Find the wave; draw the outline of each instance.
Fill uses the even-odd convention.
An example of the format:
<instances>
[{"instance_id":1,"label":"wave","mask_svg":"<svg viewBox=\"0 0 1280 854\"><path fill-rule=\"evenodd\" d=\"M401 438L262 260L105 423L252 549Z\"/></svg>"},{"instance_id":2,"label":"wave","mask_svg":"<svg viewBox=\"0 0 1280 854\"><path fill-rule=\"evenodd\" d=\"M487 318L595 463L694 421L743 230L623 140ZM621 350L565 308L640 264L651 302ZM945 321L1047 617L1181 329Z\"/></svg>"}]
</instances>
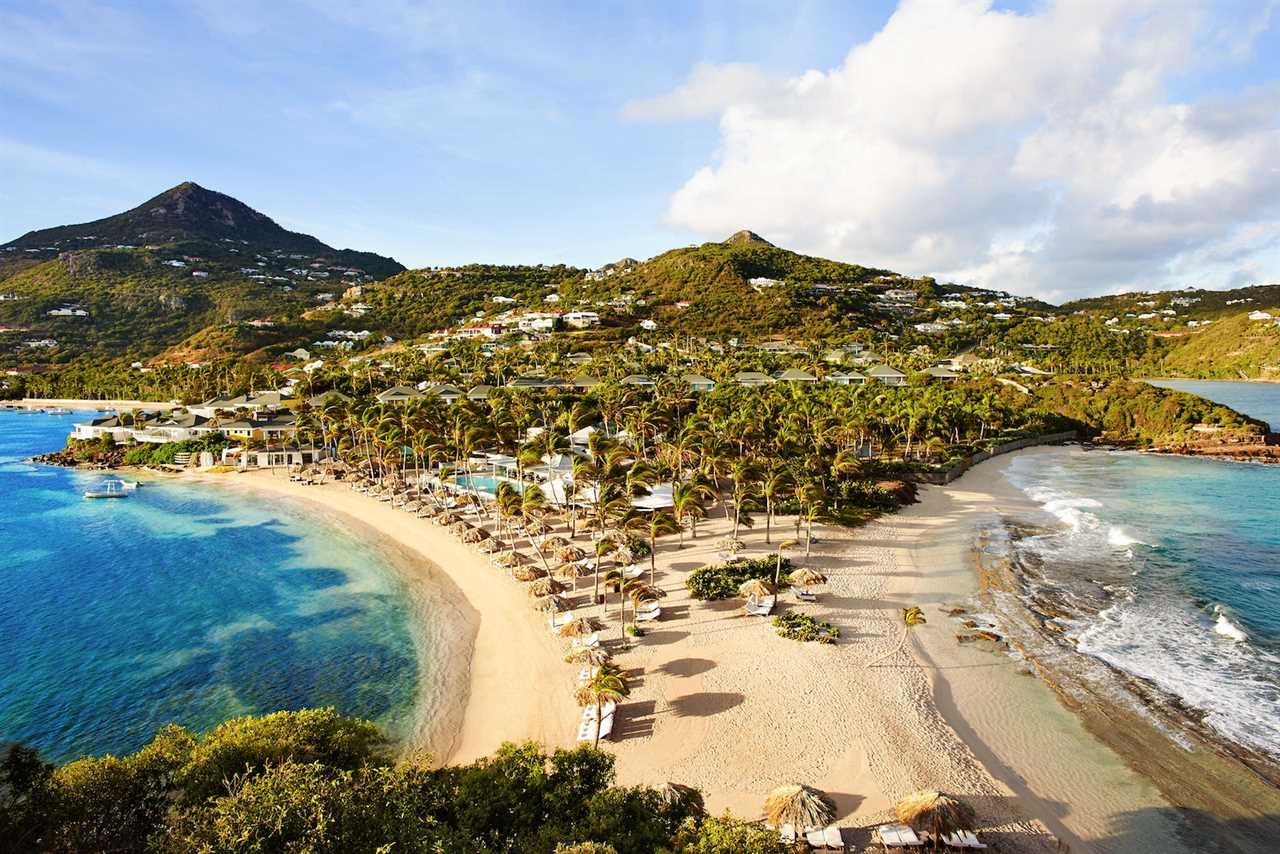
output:
<instances>
[{"instance_id":1,"label":"wave","mask_svg":"<svg viewBox=\"0 0 1280 854\"><path fill-rule=\"evenodd\" d=\"M1246 642L1248 638L1247 634L1230 620L1227 615L1220 606L1215 605L1213 610L1216 615L1216 620L1214 626L1214 632L1222 636L1227 637L1236 642Z\"/></svg>"},{"instance_id":2,"label":"wave","mask_svg":"<svg viewBox=\"0 0 1280 854\"><path fill-rule=\"evenodd\" d=\"M1112 546L1118 548L1124 548L1135 545L1147 545L1143 541L1127 533L1124 527L1116 525L1112 525L1109 529L1108 534L1108 543Z\"/></svg>"}]
</instances>

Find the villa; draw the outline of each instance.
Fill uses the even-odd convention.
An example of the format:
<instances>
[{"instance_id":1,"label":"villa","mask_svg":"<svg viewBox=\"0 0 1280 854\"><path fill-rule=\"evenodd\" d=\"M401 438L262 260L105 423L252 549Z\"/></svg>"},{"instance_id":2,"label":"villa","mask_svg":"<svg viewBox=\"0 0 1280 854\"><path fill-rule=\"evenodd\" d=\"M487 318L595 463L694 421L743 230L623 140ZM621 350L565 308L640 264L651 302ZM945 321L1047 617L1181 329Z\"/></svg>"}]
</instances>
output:
<instances>
[{"instance_id":1,"label":"villa","mask_svg":"<svg viewBox=\"0 0 1280 854\"><path fill-rule=\"evenodd\" d=\"M839 385L865 385L868 381L868 377L856 372L837 372L826 375L825 380Z\"/></svg>"},{"instance_id":2,"label":"villa","mask_svg":"<svg viewBox=\"0 0 1280 854\"><path fill-rule=\"evenodd\" d=\"M424 396L416 389L403 386L394 386L376 395L376 400L381 403L400 403L415 399L419 399Z\"/></svg>"},{"instance_id":3,"label":"villa","mask_svg":"<svg viewBox=\"0 0 1280 854\"><path fill-rule=\"evenodd\" d=\"M777 375L777 380L781 382L791 382L814 383L818 382L818 377L801 369L792 368L783 371Z\"/></svg>"},{"instance_id":4,"label":"villa","mask_svg":"<svg viewBox=\"0 0 1280 854\"><path fill-rule=\"evenodd\" d=\"M907 378L906 374L886 365L881 364L871 367L866 371L866 375L869 379L877 381L884 385L894 387L901 387L907 385Z\"/></svg>"},{"instance_id":5,"label":"villa","mask_svg":"<svg viewBox=\"0 0 1280 854\"><path fill-rule=\"evenodd\" d=\"M947 368L942 366L934 366L923 371L930 379L930 381L935 381L945 383L950 383L958 379L958 374Z\"/></svg>"},{"instance_id":6,"label":"villa","mask_svg":"<svg viewBox=\"0 0 1280 854\"><path fill-rule=\"evenodd\" d=\"M649 376L637 374L633 374L623 378L620 382L624 385L629 385L633 386L651 388L656 386L656 382Z\"/></svg>"},{"instance_id":7,"label":"villa","mask_svg":"<svg viewBox=\"0 0 1280 854\"><path fill-rule=\"evenodd\" d=\"M682 381L689 385L693 392L708 392L714 389L715 385L714 381L702 375L689 373L682 376Z\"/></svg>"},{"instance_id":8,"label":"villa","mask_svg":"<svg viewBox=\"0 0 1280 854\"><path fill-rule=\"evenodd\" d=\"M775 382L773 378L764 373L756 371L742 371L734 374L734 380L738 385L752 387L766 385Z\"/></svg>"}]
</instances>

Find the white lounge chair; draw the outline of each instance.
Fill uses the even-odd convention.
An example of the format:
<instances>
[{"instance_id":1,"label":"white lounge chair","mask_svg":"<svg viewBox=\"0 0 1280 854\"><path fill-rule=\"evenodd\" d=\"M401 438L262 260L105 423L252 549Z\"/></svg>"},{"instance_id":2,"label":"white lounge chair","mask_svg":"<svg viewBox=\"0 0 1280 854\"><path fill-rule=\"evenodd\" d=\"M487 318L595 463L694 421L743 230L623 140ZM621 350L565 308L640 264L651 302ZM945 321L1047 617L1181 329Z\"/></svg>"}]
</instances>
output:
<instances>
[{"instance_id":1,"label":"white lounge chair","mask_svg":"<svg viewBox=\"0 0 1280 854\"><path fill-rule=\"evenodd\" d=\"M630 580L641 577L646 573L644 567L638 564L631 564L626 567L623 572L624 579Z\"/></svg>"},{"instance_id":2,"label":"white lounge chair","mask_svg":"<svg viewBox=\"0 0 1280 854\"><path fill-rule=\"evenodd\" d=\"M826 847L822 828L810 828L805 833L805 837L811 848L820 849Z\"/></svg>"},{"instance_id":3,"label":"white lounge chair","mask_svg":"<svg viewBox=\"0 0 1280 854\"><path fill-rule=\"evenodd\" d=\"M823 830L823 834L827 848L843 851L845 848L842 832L838 826L833 825L827 827Z\"/></svg>"},{"instance_id":4,"label":"white lounge chair","mask_svg":"<svg viewBox=\"0 0 1280 854\"><path fill-rule=\"evenodd\" d=\"M576 649L585 648L594 648L600 646L600 632L595 632L583 638L576 638L572 640L572 648Z\"/></svg>"},{"instance_id":5,"label":"white lounge chair","mask_svg":"<svg viewBox=\"0 0 1280 854\"><path fill-rule=\"evenodd\" d=\"M748 599L745 607L748 614L759 616L768 616L773 609L776 601L776 595L770 595L759 598L753 597Z\"/></svg>"},{"instance_id":6,"label":"white lounge chair","mask_svg":"<svg viewBox=\"0 0 1280 854\"><path fill-rule=\"evenodd\" d=\"M967 831L961 831L942 838L945 845L955 848L974 849L987 849L987 845L979 841L974 833Z\"/></svg>"},{"instance_id":7,"label":"white lounge chair","mask_svg":"<svg viewBox=\"0 0 1280 854\"><path fill-rule=\"evenodd\" d=\"M548 618L548 623L550 630L554 633L573 619L573 613L571 610L555 615Z\"/></svg>"},{"instance_id":8,"label":"white lounge chair","mask_svg":"<svg viewBox=\"0 0 1280 854\"><path fill-rule=\"evenodd\" d=\"M635 620L637 623L655 621L659 619L662 613L661 607L655 603L650 606L637 609L635 615Z\"/></svg>"},{"instance_id":9,"label":"white lounge chair","mask_svg":"<svg viewBox=\"0 0 1280 854\"><path fill-rule=\"evenodd\" d=\"M817 598L816 594L808 589L792 586L791 591L797 600L805 602L815 602Z\"/></svg>"},{"instance_id":10,"label":"white lounge chair","mask_svg":"<svg viewBox=\"0 0 1280 854\"><path fill-rule=\"evenodd\" d=\"M874 838L886 849L920 847L924 844L909 826L897 824L879 826L873 833Z\"/></svg>"},{"instance_id":11,"label":"white lounge chair","mask_svg":"<svg viewBox=\"0 0 1280 854\"><path fill-rule=\"evenodd\" d=\"M790 824L784 824L779 830L779 839L785 844L793 844L796 840L796 832L794 826Z\"/></svg>"}]
</instances>

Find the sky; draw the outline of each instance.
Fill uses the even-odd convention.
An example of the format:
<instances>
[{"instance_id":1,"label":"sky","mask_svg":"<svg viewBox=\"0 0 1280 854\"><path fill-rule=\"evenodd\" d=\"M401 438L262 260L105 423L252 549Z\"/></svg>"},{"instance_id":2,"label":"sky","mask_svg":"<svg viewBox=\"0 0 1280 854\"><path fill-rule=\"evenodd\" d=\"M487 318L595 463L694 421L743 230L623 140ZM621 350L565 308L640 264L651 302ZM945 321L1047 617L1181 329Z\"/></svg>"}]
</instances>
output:
<instances>
[{"instance_id":1,"label":"sky","mask_svg":"<svg viewBox=\"0 0 1280 854\"><path fill-rule=\"evenodd\" d=\"M410 0L148 0L0 0L0 242L37 228L86 221L128 209L185 179L230 194L290 227L334 245L387 253L410 267L474 262L600 264L723 237L745 227L795 251L1060 301L1087 294L1193 285L1218 289L1280 280L1280 0L921 0L837 2L414 2Z\"/></svg>"}]
</instances>

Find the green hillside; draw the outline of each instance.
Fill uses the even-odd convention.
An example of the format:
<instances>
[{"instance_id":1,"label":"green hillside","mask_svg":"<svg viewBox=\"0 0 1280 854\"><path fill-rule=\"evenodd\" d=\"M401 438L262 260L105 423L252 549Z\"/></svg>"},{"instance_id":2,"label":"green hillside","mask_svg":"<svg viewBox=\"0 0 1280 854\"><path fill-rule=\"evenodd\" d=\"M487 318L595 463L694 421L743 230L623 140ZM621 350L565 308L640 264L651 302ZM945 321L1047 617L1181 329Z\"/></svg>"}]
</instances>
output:
<instances>
[{"instance_id":1,"label":"green hillside","mask_svg":"<svg viewBox=\"0 0 1280 854\"><path fill-rule=\"evenodd\" d=\"M1280 308L1260 309L1272 315L1273 319L1251 320L1246 312L1219 319L1179 338L1165 339L1158 361L1152 365L1153 373L1163 376L1214 379L1251 379L1280 380L1280 327L1275 319L1280 319Z\"/></svg>"}]
</instances>

